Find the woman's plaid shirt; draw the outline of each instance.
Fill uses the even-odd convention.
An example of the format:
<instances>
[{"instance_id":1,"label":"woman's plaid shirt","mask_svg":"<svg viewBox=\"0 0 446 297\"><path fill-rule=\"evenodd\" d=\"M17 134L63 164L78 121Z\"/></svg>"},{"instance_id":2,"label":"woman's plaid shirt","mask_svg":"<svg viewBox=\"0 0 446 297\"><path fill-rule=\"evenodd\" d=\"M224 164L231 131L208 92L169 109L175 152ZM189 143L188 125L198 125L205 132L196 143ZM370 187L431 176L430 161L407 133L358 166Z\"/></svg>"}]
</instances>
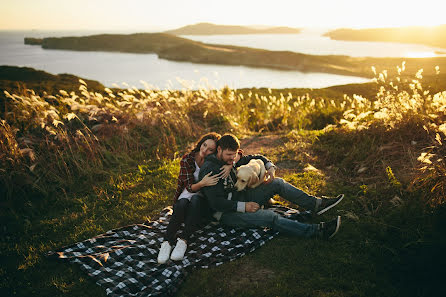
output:
<instances>
[{"instance_id":1,"label":"woman's plaid shirt","mask_svg":"<svg viewBox=\"0 0 446 297\"><path fill-rule=\"evenodd\" d=\"M183 191L185 189L192 193L191 186L196 182L193 175L196 169L195 160L195 152L186 153L182 158L180 162L180 171L177 182L177 187L174 198L174 204L180 195Z\"/></svg>"}]
</instances>

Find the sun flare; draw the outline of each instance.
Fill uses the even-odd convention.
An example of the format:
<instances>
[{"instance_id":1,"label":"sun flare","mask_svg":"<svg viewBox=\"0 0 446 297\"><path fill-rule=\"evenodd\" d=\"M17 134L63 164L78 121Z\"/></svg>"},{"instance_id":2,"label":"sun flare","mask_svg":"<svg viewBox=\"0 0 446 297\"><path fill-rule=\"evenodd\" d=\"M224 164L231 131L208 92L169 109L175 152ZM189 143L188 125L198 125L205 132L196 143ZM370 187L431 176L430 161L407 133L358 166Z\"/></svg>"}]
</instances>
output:
<instances>
[{"instance_id":1,"label":"sun flare","mask_svg":"<svg viewBox=\"0 0 446 297\"><path fill-rule=\"evenodd\" d=\"M224 4L213 1L203 0L179 1L181 0L161 1L134 0L125 2L118 0L68 0L64 1L52 0L18 0L14 1L4 1L0 5L2 13L0 20L0 30L23 29L57 30L78 29L99 30L109 29L122 30L173 29L178 27L201 22L208 22L225 25L257 25L298 27L349 28L367 28L417 26L436 26L444 23L444 11L440 0L424 0L422 3L408 0L403 1L399 0L392 1L384 0L365 1L343 0L334 1L318 0L309 1L277 0L272 3L268 0L227 0Z\"/></svg>"},{"instance_id":2,"label":"sun flare","mask_svg":"<svg viewBox=\"0 0 446 297\"><path fill-rule=\"evenodd\" d=\"M409 52L404 55L405 57L410 58L426 58L435 57L438 55L434 52L430 51L427 51L423 52Z\"/></svg>"}]
</instances>

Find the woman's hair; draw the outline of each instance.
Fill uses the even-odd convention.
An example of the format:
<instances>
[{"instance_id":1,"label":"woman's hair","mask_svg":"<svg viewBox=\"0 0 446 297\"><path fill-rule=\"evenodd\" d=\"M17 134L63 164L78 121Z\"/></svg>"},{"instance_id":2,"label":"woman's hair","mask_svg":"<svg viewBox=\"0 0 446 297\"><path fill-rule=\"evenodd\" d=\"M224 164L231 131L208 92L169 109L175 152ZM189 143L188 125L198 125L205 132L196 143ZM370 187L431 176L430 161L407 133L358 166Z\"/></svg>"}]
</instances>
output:
<instances>
[{"instance_id":1,"label":"woman's hair","mask_svg":"<svg viewBox=\"0 0 446 297\"><path fill-rule=\"evenodd\" d=\"M196 143L194 149L192 149L192 152L197 152L199 151L201 146L206 140L211 139L215 141L217 144L217 142L221 137L221 135L215 132L211 132L206 134L201 136L201 137Z\"/></svg>"}]
</instances>

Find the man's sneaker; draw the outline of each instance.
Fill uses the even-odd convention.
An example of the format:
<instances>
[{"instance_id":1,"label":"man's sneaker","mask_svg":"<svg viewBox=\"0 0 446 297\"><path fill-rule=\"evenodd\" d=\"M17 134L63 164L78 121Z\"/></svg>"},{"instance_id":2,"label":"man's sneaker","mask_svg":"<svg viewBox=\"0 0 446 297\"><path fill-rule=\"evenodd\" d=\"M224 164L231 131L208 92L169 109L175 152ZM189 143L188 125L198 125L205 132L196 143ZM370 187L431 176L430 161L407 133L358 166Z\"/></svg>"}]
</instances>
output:
<instances>
[{"instance_id":1,"label":"man's sneaker","mask_svg":"<svg viewBox=\"0 0 446 297\"><path fill-rule=\"evenodd\" d=\"M168 241L164 241L161 245L161 247L157 259L158 263L162 264L166 263L169 258L171 250L171 246Z\"/></svg>"},{"instance_id":2,"label":"man's sneaker","mask_svg":"<svg viewBox=\"0 0 446 297\"><path fill-rule=\"evenodd\" d=\"M338 216L337 218L327 222L321 222L320 225L320 229L322 238L327 239L329 239L333 237L338 231L340 227L341 223L341 216Z\"/></svg>"},{"instance_id":3,"label":"man's sneaker","mask_svg":"<svg viewBox=\"0 0 446 297\"><path fill-rule=\"evenodd\" d=\"M187 247L187 245L185 241L179 238L178 239L177 243L171 255L171 260L176 261L182 260L186 251Z\"/></svg>"},{"instance_id":4,"label":"man's sneaker","mask_svg":"<svg viewBox=\"0 0 446 297\"><path fill-rule=\"evenodd\" d=\"M322 199L321 203L318 208L317 215L320 215L338 204L340 202L341 202L344 197L344 194L340 194L335 198L320 198Z\"/></svg>"}]
</instances>

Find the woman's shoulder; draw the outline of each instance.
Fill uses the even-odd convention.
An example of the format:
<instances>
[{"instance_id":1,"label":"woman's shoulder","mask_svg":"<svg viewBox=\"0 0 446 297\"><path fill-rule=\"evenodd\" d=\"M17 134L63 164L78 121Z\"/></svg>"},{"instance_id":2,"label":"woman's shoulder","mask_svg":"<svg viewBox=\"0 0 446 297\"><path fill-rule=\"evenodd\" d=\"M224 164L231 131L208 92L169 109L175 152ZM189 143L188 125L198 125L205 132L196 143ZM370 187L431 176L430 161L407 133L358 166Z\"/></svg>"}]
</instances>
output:
<instances>
[{"instance_id":1,"label":"woman's shoulder","mask_svg":"<svg viewBox=\"0 0 446 297\"><path fill-rule=\"evenodd\" d=\"M190 165L194 165L195 167L195 153L193 152L189 152L185 154L184 154L180 162L181 163L185 163Z\"/></svg>"}]
</instances>

